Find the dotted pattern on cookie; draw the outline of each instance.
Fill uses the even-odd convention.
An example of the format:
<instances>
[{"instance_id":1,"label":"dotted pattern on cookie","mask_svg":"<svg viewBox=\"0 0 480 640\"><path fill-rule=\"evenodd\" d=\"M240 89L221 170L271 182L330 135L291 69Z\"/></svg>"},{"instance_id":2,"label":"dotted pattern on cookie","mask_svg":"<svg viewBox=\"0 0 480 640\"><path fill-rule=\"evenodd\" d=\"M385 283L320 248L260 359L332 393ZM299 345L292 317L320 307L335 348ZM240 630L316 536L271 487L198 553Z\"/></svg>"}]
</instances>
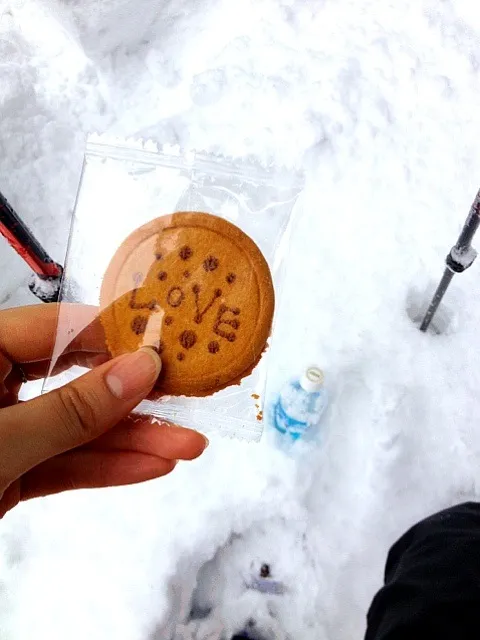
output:
<instances>
[{"instance_id":1,"label":"dotted pattern on cookie","mask_svg":"<svg viewBox=\"0 0 480 640\"><path fill-rule=\"evenodd\" d=\"M210 272L214 271L218 268L219 264L219 260L215 257L214 256L210 256L205 259L205 260L203 264L203 267L206 272Z\"/></svg>"},{"instance_id":2,"label":"dotted pattern on cookie","mask_svg":"<svg viewBox=\"0 0 480 640\"><path fill-rule=\"evenodd\" d=\"M148 318L144 316L136 316L132 321L131 326L132 330L136 335L140 335L144 334L148 323Z\"/></svg>"},{"instance_id":3,"label":"dotted pattern on cookie","mask_svg":"<svg viewBox=\"0 0 480 640\"><path fill-rule=\"evenodd\" d=\"M220 346L218 342L216 341L211 341L208 346L208 349L209 353L214 354L218 353L220 349Z\"/></svg>"},{"instance_id":4,"label":"dotted pattern on cookie","mask_svg":"<svg viewBox=\"0 0 480 640\"><path fill-rule=\"evenodd\" d=\"M193 348L197 341L197 336L195 332L190 330L186 330L180 335L179 340L182 347L187 350Z\"/></svg>"},{"instance_id":5,"label":"dotted pattern on cookie","mask_svg":"<svg viewBox=\"0 0 480 640\"><path fill-rule=\"evenodd\" d=\"M179 254L180 258L184 261L186 261L190 259L193 255L193 251L189 246L185 246L180 249Z\"/></svg>"}]
</instances>

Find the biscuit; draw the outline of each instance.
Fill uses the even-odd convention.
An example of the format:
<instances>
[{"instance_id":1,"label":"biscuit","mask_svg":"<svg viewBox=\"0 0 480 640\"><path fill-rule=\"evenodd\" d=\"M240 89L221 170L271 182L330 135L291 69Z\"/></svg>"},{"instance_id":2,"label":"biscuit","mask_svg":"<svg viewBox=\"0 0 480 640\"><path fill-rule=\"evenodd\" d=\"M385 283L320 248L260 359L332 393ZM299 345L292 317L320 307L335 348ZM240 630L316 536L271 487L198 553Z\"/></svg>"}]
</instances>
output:
<instances>
[{"instance_id":1,"label":"biscuit","mask_svg":"<svg viewBox=\"0 0 480 640\"><path fill-rule=\"evenodd\" d=\"M150 345L157 349L162 359L162 371L155 388L159 393L178 396L206 396L231 385L237 384L253 370L265 350L271 329L274 310L274 288L269 267L259 248L242 230L224 219L205 213L180 212L153 220L130 235L116 252L104 276L101 291L101 319L105 332L108 349L113 357Z\"/></svg>"}]
</instances>

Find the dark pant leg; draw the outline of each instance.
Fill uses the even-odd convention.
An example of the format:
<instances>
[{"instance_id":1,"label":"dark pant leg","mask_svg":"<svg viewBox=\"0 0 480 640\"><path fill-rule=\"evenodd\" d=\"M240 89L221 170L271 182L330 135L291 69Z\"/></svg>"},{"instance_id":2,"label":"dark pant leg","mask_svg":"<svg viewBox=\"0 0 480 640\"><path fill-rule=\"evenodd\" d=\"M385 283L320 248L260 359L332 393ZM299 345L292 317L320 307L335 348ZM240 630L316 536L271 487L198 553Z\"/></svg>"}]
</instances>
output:
<instances>
[{"instance_id":1,"label":"dark pant leg","mask_svg":"<svg viewBox=\"0 0 480 640\"><path fill-rule=\"evenodd\" d=\"M436 514L414 526L390 549L385 572L385 585L376 596L367 615L368 624L365 640L480 640L480 503L467 503Z\"/></svg>"}]
</instances>

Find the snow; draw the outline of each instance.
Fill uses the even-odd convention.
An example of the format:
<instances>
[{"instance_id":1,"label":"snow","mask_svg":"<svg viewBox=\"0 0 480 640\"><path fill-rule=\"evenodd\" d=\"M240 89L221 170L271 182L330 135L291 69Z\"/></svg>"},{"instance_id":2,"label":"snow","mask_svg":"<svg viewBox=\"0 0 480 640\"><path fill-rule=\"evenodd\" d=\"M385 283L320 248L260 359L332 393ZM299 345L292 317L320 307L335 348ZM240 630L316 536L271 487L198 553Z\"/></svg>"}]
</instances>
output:
<instances>
[{"instance_id":1,"label":"snow","mask_svg":"<svg viewBox=\"0 0 480 640\"><path fill-rule=\"evenodd\" d=\"M50 302L58 300L58 294L60 287L60 278L40 278L38 275L34 274L29 283L29 287L33 294L41 300L45 302Z\"/></svg>"},{"instance_id":2,"label":"snow","mask_svg":"<svg viewBox=\"0 0 480 640\"><path fill-rule=\"evenodd\" d=\"M141 640L146 638L216 640L254 619L258 637L352 640L363 635L366 610L381 581L387 549L407 526L430 512L479 495L480 443L476 427L480 417L477 264L455 279L445 301L449 323L424 336L412 320L421 305L419 293L441 278L445 256L456 240L478 189L480 10L471 0L382 2L371 0L243 0L104 1L13 0L2 3L0 26L0 157L1 189L57 261L63 261L86 131L96 129L119 135L151 137L172 144L289 165L303 161L309 173L303 204L306 214L294 232L275 348L273 387L314 361L324 370L331 401L322 446L308 445L292 458L273 448L268 438L258 445L215 439L202 460L183 465L169 478L139 487L66 495L21 506L4 519L0 526L0 608L2 640L41 638ZM0 245L1 302L3 307L35 300L26 289L27 271L8 247ZM270 596L245 588L244 581L266 561L286 588L284 596ZM212 609L205 620L188 620L192 596L197 607Z\"/></svg>"},{"instance_id":3,"label":"snow","mask_svg":"<svg viewBox=\"0 0 480 640\"><path fill-rule=\"evenodd\" d=\"M454 261L464 269L466 269L470 267L476 258L478 254L476 250L470 247L461 251L454 247L451 251L451 256Z\"/></svg>"}]
</instances>

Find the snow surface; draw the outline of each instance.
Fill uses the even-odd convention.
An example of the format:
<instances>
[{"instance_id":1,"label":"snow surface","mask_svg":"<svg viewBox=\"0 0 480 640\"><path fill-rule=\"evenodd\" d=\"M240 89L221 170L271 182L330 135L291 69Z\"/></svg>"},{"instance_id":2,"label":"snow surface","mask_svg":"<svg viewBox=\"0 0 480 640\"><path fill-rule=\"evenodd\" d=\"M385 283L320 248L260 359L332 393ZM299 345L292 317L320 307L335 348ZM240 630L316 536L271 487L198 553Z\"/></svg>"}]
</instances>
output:
<instances>
[{"instance_id":1,"label":"snow surface","mask_svg":"<svg viewBox=\"0 0 480 640\"><path fill-rule=\"evenodd\" d=\"M479 186L480 10L471 0L382 2L375 0L209 0L104 0L4 0L0 9L0 187L58 262L63 260L80 167L84 132L93 128L121 135L151 136L164 142L290 164L304 160L309 178L304 201L306 215L295 231L276 346L277 381L315 360L325 371L332 404L325 422L326 438L322 447L307 448L292 459L271 446L268 437L260 446L215 439L203 459L181 467L170 478L137 487L68 495L24 505L7 516L0 525L0 639L216 640L254 619L257 636L311 640L352 640L363 635L367 607L381 582L386 550L405 528L432 511L480 494L479 326L478 263L456 279L446 301L455 320L437 333L421 334L410 318L421 303L417 293L441 276L445 256L455 241ZM5 306L34 301L26 288L27 270L7 246L0 245L0 303ZM288 588L284 596L261 595L243 586L264 561ZM212 611L204 620L188 620L192 607Z\"/></svg>"}]
</instances>

